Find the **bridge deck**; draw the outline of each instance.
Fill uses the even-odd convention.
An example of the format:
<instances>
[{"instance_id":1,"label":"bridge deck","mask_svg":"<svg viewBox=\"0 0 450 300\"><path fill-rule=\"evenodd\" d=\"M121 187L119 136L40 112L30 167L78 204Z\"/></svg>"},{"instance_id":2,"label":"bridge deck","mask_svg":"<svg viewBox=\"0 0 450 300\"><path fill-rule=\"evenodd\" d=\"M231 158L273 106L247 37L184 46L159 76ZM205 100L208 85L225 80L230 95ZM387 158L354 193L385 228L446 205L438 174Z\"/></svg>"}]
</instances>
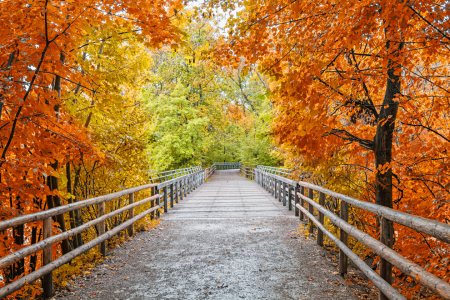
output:
<instances>
[{"instance_id":1,"label":"bridge deck","mask_svg":"<svg viewBox=\"0 0 450 300\"><path fill-rule=\"evenodd\" d=\"M324 251L313 242L307 240L298 234L299 223L297 218L257 184L241 177L237 170L216 171L211 181L202 185L162 217L161 225L147 232L140 233L122 247L112 250L108 259L84 278L76 280L71 287L73 295L65 295L66 299L269 299L357 299L337 273L336 267L323 257Z\"/></svg>"}]
</instances>

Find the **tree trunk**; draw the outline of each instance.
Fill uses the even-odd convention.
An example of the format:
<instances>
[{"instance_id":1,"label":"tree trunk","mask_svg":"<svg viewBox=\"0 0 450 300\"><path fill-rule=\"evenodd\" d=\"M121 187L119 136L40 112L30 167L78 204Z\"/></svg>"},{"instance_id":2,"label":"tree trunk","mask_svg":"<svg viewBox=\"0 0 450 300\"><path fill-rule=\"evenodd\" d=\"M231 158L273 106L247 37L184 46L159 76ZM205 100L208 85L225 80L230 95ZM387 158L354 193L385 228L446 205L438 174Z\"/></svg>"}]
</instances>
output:
<instances>
[{"instance_id":1,"label":"tree trunk","mask_svg":"<svg viewBox=\"0 0 450 300\"><path fill-rule=\"evenodd\" d=\"M398 108L398 102L394 101L395 98L400 92L401 85L400 80L400 65L390 60L389 65L387 82L384 100L381 109L378 120L377 131L374 140L375 163L376 169L375 196L376 204L388 207L393 209L392 180L392 171L391 167L386 165L391 163L392 159L393 137ZM380 224L381 224L380 233L380 241L392 249L393 245L393 222L382 218ZM384 259L380 259L380 276L385 279L388 283L392 283L392 265ZM404 43L400 43L398 49L396 49L397 53L402 49ZM384 295L380 295L380 299L386 299ZM389 40L386 45L389 51Z\"/></svg>"},{"instance_id":2,"label":"tree trunk","mask_svg":"<svg viewBox=\"0 0 450 300\"><path fill-rule=\"evenodd\" d=\"M67 162L66 165L67 188L67 191L70 195L68 199L69 204L73 203L73 199L72 194L73 193L72 186L71 175L70 162ZM70 218L70 222L71 226L72 229L76 227L75 216L74 211L70 211L69 214ZM75 237L76 238L72 238L73 246L74 249L78 247L78 242L77 244L78 239Z\"/></svg>"},{"instance_id":3,"label":"tree trunk","mask_svg":"<svg viewBox=\"0 0 450 300\"><path fill-rule=\"evenodd\" d=\"M61 206L61 202L59 197L57 196L47 196L47 201L48 209ZM49 187L51 191L56 190L58 190L58 187L57 178L53 176L48 176L47 180L47 184ZM63 233L66 231L65 225L64 214L60 214L55 217L54 220L59 223L59 227ZM63 255L69 253L70 251L70 247L67 239L62 241L62 247ZM51 167L55 170L57 170L57 162L53 164L51 164Z\"/></svg>"}]
</instances>

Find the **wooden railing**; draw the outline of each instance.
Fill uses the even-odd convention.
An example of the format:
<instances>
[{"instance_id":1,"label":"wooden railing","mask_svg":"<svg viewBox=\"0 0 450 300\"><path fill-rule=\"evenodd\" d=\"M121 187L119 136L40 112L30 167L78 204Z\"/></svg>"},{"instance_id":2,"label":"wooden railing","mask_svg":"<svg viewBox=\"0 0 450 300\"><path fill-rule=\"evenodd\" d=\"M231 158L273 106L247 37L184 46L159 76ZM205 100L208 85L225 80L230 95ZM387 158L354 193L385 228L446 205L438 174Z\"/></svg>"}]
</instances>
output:
<instances>
[{"instance_id":1,"label":"wooden railing","mask_svg":"<svg viewBox=\"0 0 450 300\"><path fill-rule=\"evenodd\" d=\"M255 168L248 167L243 165L240 166L240 171L243 176L248 179L253 180L255 179Z\"/></svg>"},{"instance_id":2,"label":"wooden railing","mask_svg":"<svg viewBox=\"0 0 450 300\"><path fill-rule=\"evenodd\" d=\"M42 267L35 271L24 276L0 289L0 300L28 284L42 277L43 283L44 296L49 297L53 296L53 271L78 256L98 245L102 255L106 255L106 240L126 229L129 235L133 235L133 226L135 222L150 214L151 218L159 218L159 208L167 212L170 204L171 207L194 189L200 185L214 173L215 166L203 170L198 167L163 172L151 179L152 183L89 199L47 210L36 213L21 216L0 222L0 231L28 223L42 221L43 235L43 240L23 248L7 256L0 259L0 269L4 269L26 257L39 251L43 250ZM52 217L97 204L97 218L57 235L52 236ZM68 253L52 261L52 245L74 236L96 225L98 226L98 236ZM129 204L105 215L105 203L124 196L128 196ZM128 211L128 219L121 224L105 232L105 220ZM150 190L150 197L134 202L135 193L144 190ZM150 202L152 207L135 216L134 208Z\"/></svg>"},{"instance_id":3,"label":"wooden railing","mask_svg":"<svg viewBox=\"0 0 450 300\"><path fill-rule=\"evenodd\" d=\"M349 204L380 216L382 225L387 220L397 223L433 237L446 243L450 243L450 226L446 224L399 211L375 204L358 200L332 191L316 185L301 181L294 181L278 174L288 176L290 172L271 167L259 166L255 171L255 180L269 192L285 204L288 204L289 210L295 209L295 215L299 216L301 221L306 216L309 220L309 232L312 233L314 229L314 223L317 227L317 243L323 247L323 234L327 235L340 249L339 258L339 270L341 274L347 273L348 257L352 260L380 291L380 299L406 299L390 285L392 274L379 275L348 247L348 234L380 256L381 263L394 265L405 274L445 299L450 299L450 284L438 277L428 272L418 265L410 261L386 245L348 223ZM325 207L325 197L332 197L340 200L340 213L339 217ZM324 227L324 220L325 215L340 230L339 239Z\"/></svg>"},{"instance_id":4,"label":"wooden railing","mask_svg":"<svg viewBox=\"0 0 450 300\"><path fill-rule=\"evenodd\" d=\"M216 166L214 163L211 167L207 168L204 170L205 174L205 181L209 179L214 173L216 170Z\"/></svg>"},{"instance_id":5,"label":"wooden railing","mask_svg":"<svg viewBox=\"0 0 450 300\"><path fill-rule=\"evenodd\" d=\"M237 169L241 169L240 168L241 163L239 162L215 162L214 165L215 165L217 170Z\"/></svg>"}]
</instances>

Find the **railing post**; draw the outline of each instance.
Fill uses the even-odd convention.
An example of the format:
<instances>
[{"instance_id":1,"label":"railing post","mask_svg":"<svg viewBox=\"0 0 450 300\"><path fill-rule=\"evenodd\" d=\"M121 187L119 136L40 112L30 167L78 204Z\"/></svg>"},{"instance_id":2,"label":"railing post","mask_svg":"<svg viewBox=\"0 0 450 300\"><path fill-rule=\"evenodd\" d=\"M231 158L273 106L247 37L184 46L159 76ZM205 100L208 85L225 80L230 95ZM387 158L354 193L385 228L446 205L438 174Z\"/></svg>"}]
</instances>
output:
<instances>
[{"instance_id":1,"label":"railing post","mask_svg":"<svg viewBox=\"0 0 450 300\"><path fill-rule=\"evenodd\" d=\"M151 187L150 192L151 190L151 195L149 196L153 196L157 193L155 193L156 188L155 187ZM150 219L153 220L155 219L155 211L152 211L150 215ZM150 203L151 203L151 207L155 207L155 200L151 200Z\"/></svg>"},{"instance_id":2,"label":"railing post","mask_svg":"<svg viewBox=\"0 0 450 300\"><path fill-rule=\"evenodd\" d=\"M163 187L164 199L163 197L164 203L164 213L167 213L168 211L168 201L167 192L168 188L167 190L167 185Z\"/></svg>"},{"instance_id":3,"label":"railing post","mask_svg":"<svg viewBox=\"0 0 450 300\"><path fill-rule=\"evenodd\" d=\"M302 198L300 198L300 206L303 207L304 207L304 199ZM300 211L300 220L303 220L304 219L304 215L303 211ZM300 188L300 194L303 195L304 195L304 188L302 185Z\"/></svg>"},{"instance_id":4,"label":"railing post","mask_svg":"<svg viewBox=\"0 0 450 300\"><path fill-rule=\"evenodd\" d=\"M381 216L380 240L381 242L390 248L394 247L393 246L393 233L394 229L393 226L393 222ZM380 257L380 275L384 280L390 284L392 283L392 264L386 260ZM380 300L387 300L388 298L384 294L380 292L379 297ZM348 208L347 210L347 216L348 214ZM348 220L348 215L347 218Z\"/></svg>"},{"instance_id":5,"label":"railing post","mask_svg":"<svg viewBox=\"0 0 450 300\"><path fill-rule=\"evenodd\" d=\"M286 183L284 182L280 182L280 186L282 189L281 193L280 194L282 198L283 206L286 206Z\"/></svg>"},{"instance_id":6,"label":"railing post","mask_svg":"<svg viewBox=\"0 0 450 300\"><path fill-rule=\"evenodd\" d=\"M134 224L131 224L128 228L128 233L130 237L134 234ZM132 194L129 194L129 204L133 204L134 202L134 193L130 193ZM134 208L130 208L129 211L129 219L133 218L134 216Z\"/></svg>"},{"instance_id":7,"label":"railing post","mask_svg":"<svg viewBox=\"0 0 450 300\"><path fill-rule=\"evenodd\" d=\"M347 257L341 249L339 252L339 271L342 276L346 273L347 273L348 259ZM348 203L342 200L340 200L340 218L344 220L346 222L348 222ZM346 232L344 230L340 229L340 239L347 247L348 245L348 236Z\"/></svg>"},{"instance_id":8,"label":"railing post","mask_svg":"<svg viewBox=\"0 0 450 300\"><path fill-rule=\"evenodd\" d=\"M296 182L294 185L294 204L295 216L299 216L299 209L297 207L298 202L299 204L299 200L298 191L299 193L298 185Z\"/></svg>"},{"instance_id":9,"label":"railing post","mask_svg":"<svg viewBox=\"0 0 450 300\"><path fill-rule=\"evenodd\" d=\"M98 217L100 217L104 215L105 213L105 202L102 202L98 204ZM106 242L104 241L99 244L99 249L100 253L104 256L106 256ZM99 232L99 236L105 233L105 222L104 220L100 222L98 226Z\"/></svg>"},{"instance_id":10,"label":"railing post","mask_svg":"<svg viewBox=\"0 0 450 300\"><path fill-rule=\"evenodd\" d=\"M158 206L160 205L160 198L159 191L160 193L159 188L160 187L155 187L155 193L158 194L158 197L155 199L156 201L155 205ZM160 218L160 214L159 207L156 211L156 219L159 219Z\"/></svg>"},{"instance_id":11,"label":"railing post","mask_svg":"<svg viewBox=\"0 0 450 300\"><path fill-rule=\"evenodd\" d=\"M53 295L53 274L51 271L50 273L43 276L43 284L44 296L47 297L52 297ZM48 218L43 220L43 239L47 239L51 237L52 235L52 218L50 217ZM48 244L43 250L43 265L46 265L52 262L52 244Z\"/></svg>"},{"instance_id":12,"label":"railing post","mask_svg":"<svg viewBox=\"0 0 450 300\"><path fill-rule=\"evenodd\" d=\"M323 246L323 231L321 231L318 227L317 242L317 243L319 246ZM321 192L319 192L319 205L324 206L325 202L325 194ZM323 213L319 211L318 216L319 221L323 226L324 222L324 215Z\"/></svg>"},{"instance_id":13,"label":"railing post","mask_svg":"<svg viewBox=\"0 0 450 300\"><path fill-rule=\"evenodd\" d=\"M314 229L314 224L312 220L310 218L309 223L309 233L313 233ZM312 200L314 200L314 191L310 188L308 188L308 197ZM313 207L312 205L308 203L308 207L309 213L313 215L314 212Z\"/></svg>"},{"instance_id":14,"label":"railing post","mask_svg":"<svg viewBox=\"0 0 450 300\"><path fill-rule=\"evenodd\" d=\"M175 207L174 206L174 184L172 184L174 183L170 184L170 188L171 194L170 192L171 208Z\"/></svg>"},{"instance_id":15,"label":"railing post","mask_svg":"<svg viewBox=\"0 0 450 300\"><path fill-rule=\"evenodd\" d=\"M289 211L292 211L292 204L291 200L292 194L292 188L294 187L288 184L288 194L287 198Z\"/></svg>"},{"instance_id":16,"label":"railing post","mask_svg":"<svg viewBox=\"0 0 450 300\"><path fill-rule=\"evenodd\" d=\"M183 181L183 192L185 198L187 195L187 178L184 178Z\"/></svg>"},{"instance_id":17,"label":"railing post","mask_svg":"<svg viewBox=\"0 0 450 300\"><path fill-rule=\"evenodd\" d=\"M277 184L277 180L275 179L273 179L274 194L274 198L277 199L278 197Z\"/></svg>"},{"instance_id":18,"label":"railing post","mask_svg":"<svg viewBox=\"0 0 450 300\"><path fill-rule=\"evenodd\" d=\"M183 192L183 180L185 179L181 179L179 182L180 199L181 200L183 200L184 197Z\"/></svg>"},{"instance_id":19,"label":"railing post","mask_svg":"<svg viewBox=\"0 0 450 300\"><path fill-rule=\"evenodd\" d=\"M178 188L178 182L179 181L175 182L174 186L175 190L175 201L178 205L179 201L179 197Z\"/></svg>"},{"instance_id":20,"label":"railing post","mask_svg":"<svg viewBox=\"0 0 450 300\"><path fill-rule=\"evenodd\" d=\"M282 202L283 198L282 200L282 182L280 181L278 181L278 198L279 202Z\"/></svg>"},{"instance_id":21,"label":"railing post","mask_svg":"<svg viewBox=\"0 0 450 300\"><path fill-rule=\"evenodd\" d=\"M187 186L186 184L187 190L187 194L190 194L190 189L191 183L190 181L191 177L192 176L188 175L186 180Z\"/></svg>"}]
</instances>

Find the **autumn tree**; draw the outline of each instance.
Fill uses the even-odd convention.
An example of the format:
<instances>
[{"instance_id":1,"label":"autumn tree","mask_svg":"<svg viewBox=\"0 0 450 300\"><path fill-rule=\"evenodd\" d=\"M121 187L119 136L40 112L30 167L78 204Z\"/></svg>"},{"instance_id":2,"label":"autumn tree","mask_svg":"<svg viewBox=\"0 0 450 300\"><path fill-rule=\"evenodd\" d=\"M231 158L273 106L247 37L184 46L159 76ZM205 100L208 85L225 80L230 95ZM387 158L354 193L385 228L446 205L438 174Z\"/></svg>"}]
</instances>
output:
<instances>
[{"instance_id":1,"label":"autumn tree","mask_svg":"<svg viewBox=\"0 0 450 300\"><path fill-rule=\"evenodd\" d=\"M449 23L447 5L444 1L407 2L371 1L360 2L346 1L264 1L243 2L243 9L228 21L229 36L217 53L224 64L238 67L242 56L246 58L248 68L258 64L260 72L270 77L274 85L275 119L273 129L277 142L310 170L324 170L319 175L331 177L347 168L362 175L359 182L349 182L358 192L360 196L381 205L401 210L444 222L450 223L448 198L450 185L448 148L450 143L448 67L448 33ZM449 271L440 261L440 255L448 250L448 246L400 226L395 226L399 236L395 242L395 249L443 277ZM372 233L380 236L381 241L392 247L394 243L392 222L377 219L381 224L381 231ZM390 265L382 261L379 272L389 281ZM414 254L418 251L424 254L420 259Z\"/></svg>"},{"instance_id":2,"label":"autumn tree","mask_svg":"<svg viewBox=\"0 0 450 300\"><path fill-rule=\"evenodd\" d=\"M75 110L90 110L80 98L88 99L91 107L106 107L117 99L110 95L118 92L109 90L120 86L106 85L101 77L108 73L113 77L118 66L108 70L113 64L102 62L94 63L94 57L101 57L111 41L126 43L126 33L139 33L143 45L150 48L177 42L179 32L173 23L180 1L124 1L120 2L100 1L44 1L9 1L0 3L0 18L3 29L1 35L0 62L0 184L2 211L0 218L5 219L50 208L64 203L64 194L60 191L61 180L66 172L63 168L71 164L78 165L82 161L87 162L104 161L104 156L91 138L88 125L94 115L89 113L89 118L77 118ZM41 224L30 224L2 233L1 256L14 251L27 241L34 243L42 238ZM33 256L28 260L22 261L3 273L2 284L38 267L39 261L38 256ZM62 215L56 218L59 230L65 230L66 223ZM100 47L94 55L88 55L88 48L95 45ZM105 32L100 29L114 27L122 30ZM70 251L67 241L63 243L63 252ZM101 38L96 39L91 36L94 32Z\"/></svg>"}]
</instances>

